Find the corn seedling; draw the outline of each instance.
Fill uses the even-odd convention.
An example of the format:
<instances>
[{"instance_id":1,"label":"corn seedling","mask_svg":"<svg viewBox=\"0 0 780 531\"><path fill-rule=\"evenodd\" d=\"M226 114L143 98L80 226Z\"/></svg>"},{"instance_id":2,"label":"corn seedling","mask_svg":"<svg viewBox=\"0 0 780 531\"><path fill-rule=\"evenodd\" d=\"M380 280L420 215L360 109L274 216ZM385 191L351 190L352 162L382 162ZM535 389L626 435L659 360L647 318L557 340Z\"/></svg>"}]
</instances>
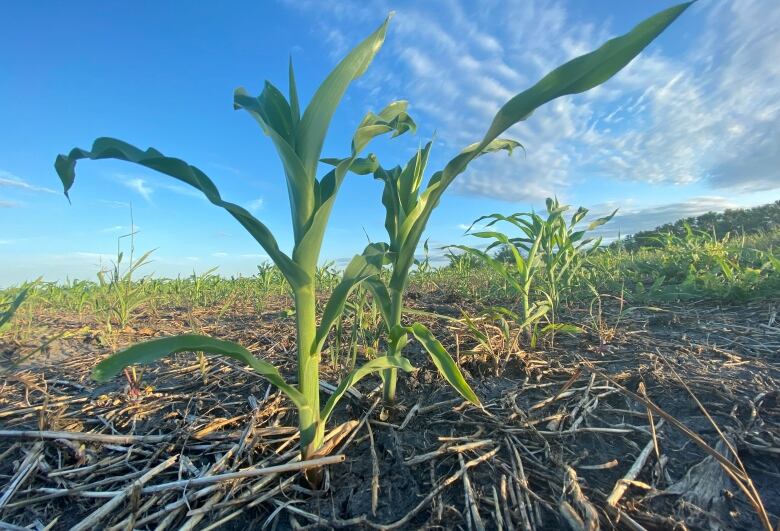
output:
<instances>
[{"instance_id":1,"label":"corn seedling","mask_svg":"<svg viewBox=\"0 0 780 531\"><path fill-rule=\"evenodd\" d=\"M150 262L149 258L154 250L145 253L137 260L134 255L135 251L134 238L135 233L132 229L130 234L119 237L117 245L117 257L110 268L100 270L97 274L101 290L104 294L103 303L106 313L106 326L109 332L112 330L112 322L116 322L120 329L124 329L131 321L133 312L148 299L143 280L139 282L134 280L135 273ZM126 268L122 268L125 255L121 248L121 240L126 237L130 238L130 250Z\"/></svg>"},{"instance_id":2,"label":"corn seedling","mask_svg":"<svg viewBox=\"0 0 780 531\"><path fill-rule=\"evenodd\" d=\"M55 166L67 194L74 182L76 162L81 159L118 159L141 165L179 180L201 191L210 202L226 210L251 234L282 273L294 294L298 371L297 385L290 385L273 365L254 357L247 349L238 344L196 334L158 339L130 347L99 363L92 375L99 380L107 380L131 364L148 363L177 352L190 351L225 355L246 363L285 393L298 409L302 459L312 458L323 443L325 425L334 408L347 389L367 374L390 367L413 370L408 360L397 356L381 356L352 371L341 383L324 406L320 408L319 385L319 366L323 345L331 329L341 314L347 297L357 284L376 273L384 258L384 248L370 244L363 254L352 259L324 308L320 325L316 321L316 284L317 266L325 230L337 193L348 170L373 138L388 133L396 136L414 129L414 123L406 113L407 102L395 101L377 114L367 113L353 136L351 153L319 180L317 176L318 161L331 119L348 86L365 71L384 41L388 20L339 63L318 89L301 115L292 64L289 69L289 100L269 81L259 97L252 97L241 87L234 94L234 107L247 111L271 139L282 161L289 195L294 245L291 256L282 251L270 230L243 207L224 200L212 180L201 170L179 159L168 157L153 148L142 150L122 141L109 138L96 139L91 150L73 149L69 154L58 156Z\"/></svg>"},{"instance_id":3,"label":"corn seedling","mask_svg":"<svg viewBox=\"0 0 780 531\"><path fill-rule=\"evenodd\" d=\"M431 141L419 149L404 166L384 169L374 161L356 161L351 168L357 174L370 174L384 183L382 202L386 210L385 225L388 234L392 275L386 285L373 278L367 281L381 307L389 335L389 356L399 356L411 333L422 344L445 379L466 399L478 404L478 400L450 356L428 330L419 323L404 327L401 323L403 308L403 295L421 238L433 211L454 179L464 172L473 160L488 153L504 150L510 153L521 143L500 136L513 125L528 118L535 109L561 96L584 92L603 83L622 69L690 5L681 4L650 17L625 35L611 40L595 51L574 59L555 69L530 88L516 95L500 108L482 139L467 147L431 176L425 189L421 188L431 149ZM383 374L385 402L392 403L395 398L397 371L389 367ZM345 161L330 159L329 164L340 165Z\"/></svg>"}]
</instances>

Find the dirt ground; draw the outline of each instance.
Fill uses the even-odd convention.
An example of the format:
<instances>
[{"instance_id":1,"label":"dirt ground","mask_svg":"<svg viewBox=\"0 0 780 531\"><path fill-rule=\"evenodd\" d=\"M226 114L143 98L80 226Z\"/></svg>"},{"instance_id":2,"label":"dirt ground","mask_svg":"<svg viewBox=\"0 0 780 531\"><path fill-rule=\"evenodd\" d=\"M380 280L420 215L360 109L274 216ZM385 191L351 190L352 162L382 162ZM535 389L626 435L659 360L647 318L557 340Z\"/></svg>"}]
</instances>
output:
<instances>
[{"instance_id":1,"label":"dirt ground","mask_svg":"<svg viewBox=\"0 0 780 531\"><path fill-rule=\"evenodd\" d=\"M40 326L74 333L17 367L11 364L36 344L0 343L0 529L278 529L307 528L426 529L613 529L761 529L758 502L774 527L780 514L780 400L780 321L775 321L777 303L764 302L738 307L716 307L702 303L618 313L616 308L605 309L601 320L593 320L589 309L574 311L567 320L591 325L585 334L557 337L553 347L532 351L495 346L500 360L477 344L456 321L429 318L427 323L457 358L484 405L482 409L464 403L443 382L421 350L412 344L406 354L419 371L399 378L400 404L392 411L381 408L377 378L366 378L339 406L329 428L340 427L332 441L330 456L346 455L344 462L329 466L322 486L315 492L299 473L265 469L297 460L296 412L274 387L233 361L183 354L144 369L138 389L122 378L100 386L88 379L91 368L112 351L106 340L74 315L41 315ZM119 336L115 346L191 330L194 319L200 331L239 342L280 368L290 382L295 380L293 322L281 312L283 302L259 315L246 308L217 319L209 311L191 315L175 309L138 320ZM458 315L456 301L426 297L416 298L417 308ZM323 380L334 383L339 377L323 359Z\"/></svg>"}]
</instances>

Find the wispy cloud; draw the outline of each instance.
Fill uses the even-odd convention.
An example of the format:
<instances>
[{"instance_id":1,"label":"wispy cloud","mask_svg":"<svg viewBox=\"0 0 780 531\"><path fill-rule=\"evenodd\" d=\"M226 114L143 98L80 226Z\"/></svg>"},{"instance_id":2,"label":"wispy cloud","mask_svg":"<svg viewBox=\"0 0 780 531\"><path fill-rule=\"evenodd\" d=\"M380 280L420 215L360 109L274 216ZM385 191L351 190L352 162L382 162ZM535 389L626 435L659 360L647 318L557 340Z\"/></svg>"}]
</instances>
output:
<instances>
[{"instance_id":1,"label":"wispy cloud","mask_svg":"<svg viewBox=\"0 0 780 531\"><path fill-rule=\"evenodd\" d=\"M124 227L121 225L117 225L113 226L104 228L99 231L101 233L116 233L122 231Z\"/></svg>"},{"instance_id":2,"label":"wispy cloud","mask_svg":"<svg viewBox=\"0 0 780 531\"><path fill-rule=\"evenodd\" d=\"M104 234L110 234L123 232L128 234L132 231L136 234L141 231L141 227L134 224L132 227L123 225L116 225L104 228L99 230L99 233Z\"/></svg>"},{"instance_id":3,"label":"wispy cloud","mask_svg":"<svg viewBox=\"0 0 780 531\"><path fill-rule=\"evenodd\" d=\"M727 189L737 193L780 188L780 52L780 4L772 0L738 0L731 2L701 2L685 15L699 25L693 37L682 41L683 52L669 53L670 41L665 35L607 84L585 94L559 99L538 110L530 119L512 128L506 135L520 140L528 149L527 157L494 155L477 162L453 184L459 193L509 200L535 200L554 193L560 194L582 183L625 181L662 184L703 184L714 190ZM591 50L610 37L627 30L631 24L616 26L605 20L583 21L570 13L565 3L552 0L510 0L488 4L477 12L464 0L441 1L400 6L384 53L366 74L366 86L381 84L383 96L407 96L422 132L438 130L437 156L451 154L480 138L496 110L512 95L524 89L558 64ZM374 21L381 4L368 12L358 0L330 0L317 9L343 26L347 20ZM304 1L297 6L305 10L315 7Z\"/></svg>"},{"instance_id":4,"label":"wispy cloud","mask_svg":"<svg viewBox=\"0 0 780 531\"><path fill-rule=\"evenodd\" d=\"M35 185L32 184L12 173L4 170L0 170L0 187L7 188L12 188L29 192L37 192L53 194L59 193L52 189Z\"/></svg>"},{"instance_id":5,"label":"wispy cloud","mask_svg":"<svg viewBox=\"0 0 780 531\"><path fill-rule=\"evenodd\" d=\"M115 174L115 180L143 197L147 202L151 202L153 195L159 191L165 191L174 193L183 196L206 200L204 195L193 187L172 183L151 181L143 177L121 174Z\"/></svg>"},{"instance_id":6,"label":"wispy cloud","mask_svg":"<svg viewBox=\"0 0 780 531\"><path fill-rule=\"evenodd\" d=\"M22 206L22 204L18 202L14 201L4 200L0 199L0 208L18 208Z\"/></svg>"},{"instance_id":7,"label":"wispy cloud","mask_svg":"<svg viewBox=\"0 0 780 531\"><path fill-rule=\"evenodd\" d=\"M247 203L247 209L252 212L255 213L259 211L263 208L264 204L264 199L262 198L258 198L256 199L251 201Z\"/></svg>"},{"instance_id":8,"label":"wispy cloud","mask_svg":"<svg viewBox=\"0 0 780 531\"><path fill-rule=\"evenodd\" d=\"M145 201L150 202L154 190L148 185L146 180L142 178L129 178L121 177L120 182L125 186L142 196Z\"/></svg>"}]
</instances>

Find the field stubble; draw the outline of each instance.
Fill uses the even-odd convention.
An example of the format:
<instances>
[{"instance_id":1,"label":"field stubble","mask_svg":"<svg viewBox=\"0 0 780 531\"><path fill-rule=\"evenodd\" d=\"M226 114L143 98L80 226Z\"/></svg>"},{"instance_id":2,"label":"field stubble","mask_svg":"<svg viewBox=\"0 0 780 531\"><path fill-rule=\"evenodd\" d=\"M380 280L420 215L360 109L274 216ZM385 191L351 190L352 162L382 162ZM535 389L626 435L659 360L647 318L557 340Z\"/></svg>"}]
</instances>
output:
<instances>
[{"instance_id":1,"label":"field stubble","mask_svg":"<svg viewBox=\"0 0 780 531\"><path fill-rule=\"evenodd\" d=\"M44 528L164 529L358 527L381 529L407 528L528 529L560 528L565 522L586 529L614 524L630 528L757 529L761 524L752 505L717 461L672 422L679 421L732 463L737 476L743 463L773 523L780 512L779 474L780 408L778 400L780 333L772 300L736 306L705 304L665 305L661 311L640 310L618 316L618 304L605 304L601 320L583 334L557 336L554 346L532 351L512 347L498 363L460 320L422 318L446 344L483 401L484 410L468 404L446 385L418 346L408 346L405 353L420 370L399 382L399 407L388 416L382 410L378 378L361 382L334 416L335 426L321 458L333 463L321 491L312 491L300 478L295 411L273 386L230 360L181 355L99 387L88 378L96 362L110 352L100 334L84 330L82 317L60 312L39 314L37 324L73 332L18 367L5 366L0 397L0 519L5 525ZM275 296L260 309L236 306L227 312L162 308L153 315L142 315L113 338L117 345L182 332L195 321L201 330L243 343L277 365L285 376L294 380L294 322L284 311L290 301ZM410 294L410 307L458 316L467 302L454 294L426 290ZM590 308L567 309L571 322L588 322ZM1 350L8 360L26 349L23 344L5 343ZM338 370L324 363L323 380L338 381ZM666 414L647 408L632 392L645 397ZM739 452L734 460L724 439Z\"/></svg>"}]
</instances>

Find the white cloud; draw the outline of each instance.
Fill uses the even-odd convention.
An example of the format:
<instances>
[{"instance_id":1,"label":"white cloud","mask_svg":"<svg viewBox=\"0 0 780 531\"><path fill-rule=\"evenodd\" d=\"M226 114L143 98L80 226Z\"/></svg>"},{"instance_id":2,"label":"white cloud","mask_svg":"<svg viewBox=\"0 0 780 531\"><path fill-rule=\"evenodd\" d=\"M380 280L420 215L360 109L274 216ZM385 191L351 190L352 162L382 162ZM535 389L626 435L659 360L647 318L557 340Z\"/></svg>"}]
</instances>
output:
<instances>
[{"instance_id":1,"label":"white cloud","mask_svg":"<svg viewBox=\"0 0 780 531\"><path fill-rule=\"evenodd\" d=\"M553 101L507 132L528 147L527 158L492 155L479 162L454 183L454 191L509 200L532 200L605 179L670 184L700 183L714 189L732 189L734 193L780 189L780 38L780 3L773 0L739 0L731 2L700 2L682 16L695 33L675 40L669 34L663 35L624 70L606 84L588 93ZM409 98L411 112L424 131L438 131L436 160L451 155L482 136L494 112L508 97L521 91L557 65L595 48L608 38L630 29L630 24L622 21L619 28L602 19L585 22L572 16L563 2L552 0L512 0L490 3L478 11L463 0L445 0L400 6L383 54L367 72L365 86L380 84L384 96ZM366 13L367 6L355 0L330 0L319 7L339 27L351 20L373 20L383 4L372 4L374 16ZM301 9L314 9L314 4L303 2Z\"/></svg>"},{"instance_id":2,"label":"white cloud","mask_svg":"<svg viewBox=\"0 0 780 531\"><path fill-rule=\"evenodd\" d=\"M45 193L56 194L59 193L52 189L31 184L23 179L10 172L4 170L0 170L0 187L17 189L32 192L40 192Z\"/></svg>"},{"instance_id":3,"label":"white cloud","mask_svg":"<svg viewBox=\"0 0 780 531\"><path fill-rule=\"evenodd\" d=\"M116 226L107 227L98 231L101 233L114 233L122 231L125 228L121 225L114 225Z\"/></svg>"},{"instance_id":4,"label":"white cloud","mask_svg":"<svg viewBox=\"0 0 780 531\"><path fill-rule=\"evenodd\" d=\"M118 173L114 175L115 180L142 196L145 201L150 202L154 194L160 190L174 193L181 196L196 198L207 201L203 193L192 187L173 182L159 182L156 180L150 181L143 177ZM103 200L103 202L117 206L128 206L125 203Z\"/></svg>"},{"instance_id":5,"label":"white cloud","mask_svg":"<svg viewBox=\"0 0 780 531\"><path fill-rule=\"evenodd\" d=\"M147 202L151 201L151 197L153 193L153 189L148 185L145 179L139 178L133 178L121 177L120 182L143 197Z\"/></svg>"},{"instance_id":6,"label":"white cloud","mask_svg":"<svg viewBox=\"0 0 780 531\"><path fill-rule=\"evenodd\" d=\"M228 253L224 252L215 252L210 255L213 257L227 257L228 255Z\"/></svg>"},{"instance_id":7,"label":"white cloud","mask_svg":"<svg viewBox=\"0 0 780 531\"><path fill-rule=\"evenodd\" d=\"M22 204L18 202L14 201L4 200L0 199L0 208L18 208L22 206Z\"/></svg>"},{"instance_id":8,"label":"white cloud","mask_svg":"<svg viewBox=\"0 0 780 531\"><path fill-rule=\"evenodd\" d=\"M262 209L264 205L264 200L262 197L251 201L247 204L247 209L251 212L255 213Z\"/></svg>"}]
</instances>

